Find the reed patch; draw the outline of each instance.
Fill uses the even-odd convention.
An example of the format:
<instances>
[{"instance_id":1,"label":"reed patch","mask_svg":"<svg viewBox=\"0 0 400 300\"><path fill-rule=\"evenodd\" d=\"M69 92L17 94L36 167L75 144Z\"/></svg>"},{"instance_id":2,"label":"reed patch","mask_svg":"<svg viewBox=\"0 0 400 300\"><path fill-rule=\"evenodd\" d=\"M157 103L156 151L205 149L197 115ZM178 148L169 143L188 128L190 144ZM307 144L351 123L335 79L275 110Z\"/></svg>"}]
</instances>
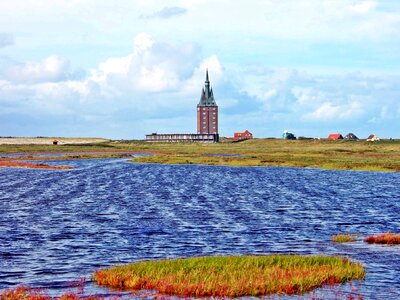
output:
<instances>
[{"instance_id":1,"label":"reed patch","mask_svg":"<svg viewBox=\"0 0 400 300\"><path fill-rule=\"evenodd\" d=\"M364 240L366 243L375 244L380 244L395 245L399 245L400 243L400 233L382 233L384 234L372 235L371 235L365 238Z\"/></svg>"}]
</instances>

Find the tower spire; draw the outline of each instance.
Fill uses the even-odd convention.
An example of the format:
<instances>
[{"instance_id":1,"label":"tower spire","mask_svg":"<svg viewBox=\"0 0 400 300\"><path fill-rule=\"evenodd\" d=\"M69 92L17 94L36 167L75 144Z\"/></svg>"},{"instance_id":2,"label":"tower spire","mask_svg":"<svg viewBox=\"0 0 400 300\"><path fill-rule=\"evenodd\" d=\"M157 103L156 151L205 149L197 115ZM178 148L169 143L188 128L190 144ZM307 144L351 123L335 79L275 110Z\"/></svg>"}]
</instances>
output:
<instances>
[{"instance_id":1,"label":"tower spire","mask_svg":"<svg viewBox=\"0 0 400 300\"><path fill-rule=\"evenodd\" d=\"M197 126L198 134L215 134L218 138L218 107L214 99L213 90L210 85L208 69L207 67L206 72L205 85L202 89L201 98L200 96L200 101L197 106Z\"/></svg>"},{"instance_id":2,"label":"tower spire","mask_svg":"<svg viewBox=\"0 0 400 300\"><path fill-rule=\"evenodd\" d=\"M214 98L212 89L210 83L209 78L208 67L206 70L206 77L205 84L202 90L200 100L199 105L214 106L216 106L215 100Z\"/></svg>"}]
</instances>

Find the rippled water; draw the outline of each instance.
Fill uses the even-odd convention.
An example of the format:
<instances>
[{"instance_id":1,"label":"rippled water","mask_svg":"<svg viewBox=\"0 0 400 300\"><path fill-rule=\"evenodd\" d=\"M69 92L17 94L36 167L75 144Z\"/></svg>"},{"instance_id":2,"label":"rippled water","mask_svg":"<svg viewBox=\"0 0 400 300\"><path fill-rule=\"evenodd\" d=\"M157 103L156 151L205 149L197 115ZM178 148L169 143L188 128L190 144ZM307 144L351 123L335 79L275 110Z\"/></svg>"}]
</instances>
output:
<instances>
[{"instance_id":1,"label":"rippled water","mask_svg":"<svg viewBox=\"0 0 400 300\"><path fill-rule=\"evenodd\" d=\"M68 161L77 169L60 171L0 168L0 290L22 283L48 289L53 295L65 292L72 281L84 276L88 278L96 268L151 258L187 257L196 255L292 253L313 254L340 254L365 263L367 278L357 284L357 293L364 295L364 299L400 299L400 246L388 246L368 245L360 241L348 244L337 244L330 242L331 236L338 233L359 233L364 235L390 231L400 232L400 173L383 173L261 167L230 167L187 165L164 165L134 164L120 159ZM89 293L113 294L89 281L85 284ZM346 284L341 290L353 293L355 288ZM330 298L326 288L320 290L320 294ZM55 161L48 164L67 164Z\"/></svg>"}]
</instances>

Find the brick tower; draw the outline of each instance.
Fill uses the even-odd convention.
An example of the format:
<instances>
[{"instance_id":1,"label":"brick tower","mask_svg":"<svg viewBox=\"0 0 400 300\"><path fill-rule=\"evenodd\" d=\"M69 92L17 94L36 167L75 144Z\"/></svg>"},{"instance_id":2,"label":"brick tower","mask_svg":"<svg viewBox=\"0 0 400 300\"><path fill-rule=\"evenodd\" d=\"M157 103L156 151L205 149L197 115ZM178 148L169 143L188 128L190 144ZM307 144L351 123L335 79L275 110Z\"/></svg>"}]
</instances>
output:
<instances>
[{"instance_id":1,"label":"brick tower","mask_svg":"<svg viewBox=\"0 0 400 300\"><path fill-rule=\"evenodd\" d=\"M210 88L210 83L209 78L208 71L207 69L206 74L205 86L202 90L200 101L197 107L197 134L218 134L218 107L215 101L213 94L212 88Z\"/></svg>"}]
</instances>

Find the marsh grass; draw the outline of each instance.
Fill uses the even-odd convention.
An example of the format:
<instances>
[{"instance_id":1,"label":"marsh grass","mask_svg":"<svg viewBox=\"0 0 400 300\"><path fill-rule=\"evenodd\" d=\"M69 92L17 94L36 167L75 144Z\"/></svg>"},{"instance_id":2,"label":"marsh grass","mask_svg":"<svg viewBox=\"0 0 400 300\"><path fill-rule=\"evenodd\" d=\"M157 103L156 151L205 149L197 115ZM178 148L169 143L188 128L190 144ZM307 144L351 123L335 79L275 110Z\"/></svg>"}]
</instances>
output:
<instances>
[{"instance_id":1,"label":"marsh grass","mask_svg":"<svg viewBox=\"0 0 400 300\"><path fill-rule=\"evenodd\" d=\"M371 244L379 244L396 245L400 244L400 234L398 233L384 233L382 234L376 235L372 235L365 238L364 241Z\"/></svg>"},{"instance_id":2,"label":"marsh grass","mask_svg":"<svg viewBox=\"0 0 400 300\"><path fill-rule=\"evenodd\" d=\"M356 235L352 234L340 234L332 236L332 241L337 243L341 243L354 242L357 240L356 237Z\"/></svg>"},{"instance_id":3,"label":"marsh grass","mask_svg":"<svg viewBox=\"0 0 400 300\"><path fill-rule=\"evenodd\" d=\"M3 160L5 161L0 160L0 168L3 167L15 167L20 168L39 169L44 169L61 170L72 169L72 167L68 166L53 166L41 163L36 164L34 163L29 163L21 161L11 161Z\"/></svg>"},{"instance_id":4,"label":"marsh grass","mask_svg":"<svg viewBox=\"0 0 400 300\"><path fill-rule=\"evenodd\" d=\"M139 148L145 151L152 149L156 155L152 157L143 157L135 158L134 162L173 164L195 164L241 166L272 166L295 167L306 167L327 169L346 170L391 171L400 171L400 141L390 141L377 143L338 141L306 140L293 141L268 139L255 139L239 143L197 144L187 144L147 143L137 144ZM222 156L210 157L206 154L237 154L241 156L230 157Z\"/></svg>"},{"instance_id":5,"label":"marsh grass","mask_svg":"<svg viewBox=\"0 0 400 300\"><path fill-rule=\"evenodd\" d=\"M125 290L156 290L159 294L173 295L185 297L228 297L259 296L273 294L296 294L310 291L325 284L331 284L344 283L352 279L362 279L366 274L361 264L350 262L347 258L335 257L313 256L283 255L281 256L240 256L200 257L185 259L181 259L139 262L127 265L96 271L93 276L97 284Z\"/></svg>"},{"instance_id":6,"label":"marsh grass","mask_svg":"<svg viewBox=\"0 0 400 300\"><path fill-rule=\"evenodd\" d=\"M204 143L151 143L143 141L113 141L98 143L75 145L0 145L0 153L27 153L50 152L76 152L78 156L80 152L103 152L104 159L109 154L126 151L129 152L148 153L157 154L152 157L144 157L134 158L135 162L173 164L196 164L242 166L273 166L296 167L307 167L327 169L351 170L388 171L400 171L400 141L384 141L373 143L362 141L355 142L343 141L306 140L254 139L239 143L232 143L226 142L210 144ZM229 157L223 156L227 154L236 154L240 156ZM90 157L95 158L95 154L91 153Z\"/></svg>"}]
</instances>

